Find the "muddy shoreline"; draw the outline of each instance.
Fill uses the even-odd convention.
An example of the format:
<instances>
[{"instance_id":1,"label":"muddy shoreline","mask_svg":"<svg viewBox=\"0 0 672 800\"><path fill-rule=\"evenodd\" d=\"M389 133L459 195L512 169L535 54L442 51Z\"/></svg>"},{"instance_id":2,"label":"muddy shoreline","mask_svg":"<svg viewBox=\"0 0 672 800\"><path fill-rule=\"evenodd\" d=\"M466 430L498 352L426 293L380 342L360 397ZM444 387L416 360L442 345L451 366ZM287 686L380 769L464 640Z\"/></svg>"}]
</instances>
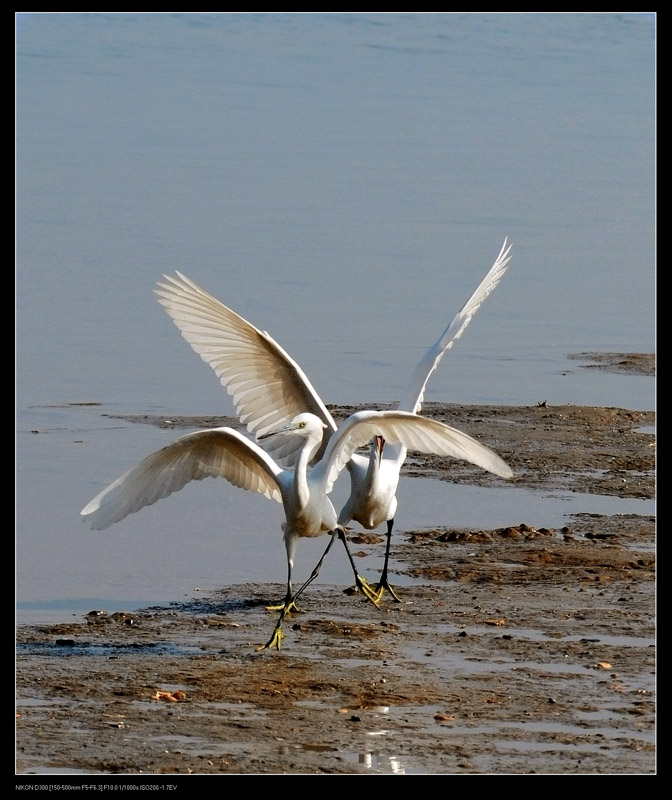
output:
<instances>
[{"instance_id":1,"label":"muddy shoreline","mask_svg":"<svg viewBox=\"0 0 672 800\"><path fill-rule=\"evenodd\" d=\"M576 493L575 514L561 530L520 525L489 530L443 528L395 532L393 572L418 579L399 590L401 604L387 597L379 609L345 586L315 585L304 596L303 613L292 615L282 651L256 651L271 631L275 616L264 608L283 594L284 586L241 584L191 602L110 615L92 612L73 624L19 627L16 634L16 773L24 783L48 782L53 775L109 783L200 775L425 774L656 774L655 627L655 517L651 515L594 515L581 512L581 493L652 499L655 492L655 413L611 408L426 405L423 412L480 438L513 466L517 486ZM501 485L498 479L464 463L415 456L404 469L405 480L419 475L481 485ZM352 528L353 550L383 555L383 538ZM213 421L186 417L169 421L146 417L135 422L193 428ZM633 368L651 375L653 360L632 355ZM352 412L355 406L331 409L337 418Z\"/></svg>"}]
</instances>

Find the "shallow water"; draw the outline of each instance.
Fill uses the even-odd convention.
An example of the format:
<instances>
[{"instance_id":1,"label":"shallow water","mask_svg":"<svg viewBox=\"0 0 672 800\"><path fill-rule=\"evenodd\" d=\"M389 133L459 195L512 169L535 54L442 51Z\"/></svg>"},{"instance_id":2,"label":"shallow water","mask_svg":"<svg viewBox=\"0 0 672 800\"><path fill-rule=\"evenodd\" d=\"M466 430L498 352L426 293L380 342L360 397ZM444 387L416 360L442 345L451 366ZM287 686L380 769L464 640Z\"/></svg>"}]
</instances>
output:
<instances>
[{"instance_id":1,"label":"shallow water","mask_svg":"<svg viewBox=\"0 0 672 800\"><path fill-rule=\"evenodd\" d=\"M176 434L111 420L103 414L228 414L233 408L214 375L181 338L151 292L162 273L179 269L277 339L301 363L326 403L396 401L413 366L482 279L507 235L515 247L509 272L430 381L427 401L510 404L569 403L652 409L654 380L590 370L566 356L585 351L654 352L654 18L649 14L340 14L21 13L17 17L17 323L17 620L53 619L99 606L116 610L193 595L193 590L238 580L284 582L279 506L222 485L196 485L104 533L91 533L79 521L79 511L105 484ZM631 505L620 500L551 498L412 480L401 483L399 529L439 524L484 526L558 521L574 510L632 513ZM334 557L320 579L341 581L345 567ZM308 544L300 556L304 567L314 555Z\"/></svg>"}]
</instances>

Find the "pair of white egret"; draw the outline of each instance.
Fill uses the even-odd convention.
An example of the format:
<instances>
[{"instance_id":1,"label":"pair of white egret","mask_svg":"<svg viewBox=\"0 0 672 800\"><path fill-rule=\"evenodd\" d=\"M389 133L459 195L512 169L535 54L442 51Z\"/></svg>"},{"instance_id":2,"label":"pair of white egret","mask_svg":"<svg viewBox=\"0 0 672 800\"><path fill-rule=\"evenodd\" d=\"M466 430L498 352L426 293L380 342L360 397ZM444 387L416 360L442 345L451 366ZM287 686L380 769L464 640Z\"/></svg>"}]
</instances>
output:
<instances>
[{"instance_id":1,"label":"pair of white egret","mask_svg":"<svg viewBox=\"0 0 672 800\"><path fill-rule=\"evenodd\" d=\"M145 458L96 496L80 513L93 529L101 530L179 490L191 481L218 476L241 488L259 493L283 504L286 519L282 526L288 563L287 592L272 637L260 649L279 647L283 637L282 624L287 613L295 608L298 597L316 576L336 536L342 540L352 567L357 587L377 606L386 590L398 600L387 579L393 525L397 507L396 490L407 449L463 459L507 479L513 476L512 470L498 455L468 435L435 420L418 415L428 380L443 356L460 337L487 296L493 291L506 271L511 248L505 240L498 257L479 286L417 366L396 411L357 411L338 426L300 367L268 333L259 330L180 273L157 284L157 297L192 348L212 367L232 399L240 421L267 446L268 452L229 426L189 433ZM386 521L387 539L384 564L379 583L374 588L359 576L347 545L345 526L354 520L370 531ZM331 532L331 539L311 575L295 594L293 590L293 569L298 539ZM350 471L351 494L338 516L328 496L343 467ZM371 441L369 457L354 452Z\"/></svg>"}]
</instances>

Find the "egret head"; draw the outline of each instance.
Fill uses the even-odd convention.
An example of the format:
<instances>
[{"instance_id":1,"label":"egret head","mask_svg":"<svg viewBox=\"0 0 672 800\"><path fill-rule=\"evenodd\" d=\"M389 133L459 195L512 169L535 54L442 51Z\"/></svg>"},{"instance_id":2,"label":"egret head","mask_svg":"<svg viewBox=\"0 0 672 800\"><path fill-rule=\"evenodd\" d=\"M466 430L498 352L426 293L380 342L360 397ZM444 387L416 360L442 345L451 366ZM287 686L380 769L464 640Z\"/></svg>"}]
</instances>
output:
<instances>
[{"instance_id":1,"label":"egret head","mask_svg":"<svg viewBox=\"0 0 672 800\"><path fill-rule=\"evenodd\" d=\"M278 435L302 435L306 437L313 435L317 435L321 438L323 431L327 427L325 423L314 414L308 412L304 412L297 415L288 423L258 437L260 439L264 439Z\"/></svg>"}]
</instances>

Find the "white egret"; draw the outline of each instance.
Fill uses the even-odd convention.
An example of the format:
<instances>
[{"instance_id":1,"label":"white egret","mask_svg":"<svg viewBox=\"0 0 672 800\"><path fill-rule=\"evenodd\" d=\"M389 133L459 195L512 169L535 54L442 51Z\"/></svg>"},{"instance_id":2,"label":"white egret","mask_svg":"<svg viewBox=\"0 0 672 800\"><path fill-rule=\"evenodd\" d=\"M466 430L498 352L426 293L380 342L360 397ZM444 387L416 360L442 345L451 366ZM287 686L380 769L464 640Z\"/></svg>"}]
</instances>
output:
<instances>
[{"instance_id":1,"label":"white egret","mask_svg":"<svg viewBox=\"0 0 672 800\"><path fill-rule=\"evenodd\" d=\"M273 338L234 312L178 271L176 277L165 275L166 282L158 284L156 291L160 302L190 345L213 369L232 398L240 420L250 432L261 435L303 411L312 412L325 424L323 441L316 454L318 459L338 426L301 368ZM369 457L354 452L347 465L351 480L350 496L338 516L338 524L344 527L353 519L369 531L387 522L387 541L383 570L377 588L377 602L386 589L398 600L388 581L388 567L392 532L397 505L396 492L406 451L402 443L394 445L379 435L374 438ZM398 408L413 413L419 413L428 380L443 356L461 336L484 301L496 287L507 269L511 247L505 240L497 259L477 288L438 339L417 365ZM284 465L292 465L298 440L290 441L274 441L270 449Z\"/></svg>"},{"instance_id":2,"label":"white egret","mask_svg":"<svg viewBox=\"0 0 672 800\"><path fill-rule=\"evenodd\" d=\"M190 481L219 476L238 487L253 491L282 503L286 514L283 527L288 567L287 590L278 621L269 640L261 649L281 646L283 620L301 593L317 574L323 559L337 535L345 542L345 531L338 523L335 510L328 496L338 475L356 450L377 435L383 435L387 441L412 450L466 459L502 476L509 477L512 471L496 454L469 436L438 421L399 411L360 411L347 418L332 435L322 458L310 469L309 464L322 444L324 422L312 413L302 413L270 433L278 438L298 443L294 469L284 469L260 446L232 428L223 427L189 433L150 455L103 490L82 510L81 515L95 530L101 530L181 489ZM316 537L328 532L333 534L328 546L312 574L297 593L293 593L292 575L297 542L301 537ZM361 580L350 558L357 584L361 587Z\"/></svg>"},{"instance_id":3,"label":"white egret","mask_svg":"<svg viewBox=\"0 0 672 800\"><path fill-rule=\"evenodd\" d=\"M353 455L349 469L351 480L351 493L339 515L338 522L344 527L354 520L370 531L386 521L386 548L383 569L377 587L379 600L387 589L396 602L400 602L388 581L388 569L394 520L398 504L396 493L402 467L406 458L406 450L402 444L389 445L382 436L376 436L368 459L358 454ZM484 301L496 287L508 268L511 247L506 238L496 260L479 285L437 340L428 350L415 368L397 409L419 414L428 381L444 355L462 335Z\"/></svg>"}]
</instances>

